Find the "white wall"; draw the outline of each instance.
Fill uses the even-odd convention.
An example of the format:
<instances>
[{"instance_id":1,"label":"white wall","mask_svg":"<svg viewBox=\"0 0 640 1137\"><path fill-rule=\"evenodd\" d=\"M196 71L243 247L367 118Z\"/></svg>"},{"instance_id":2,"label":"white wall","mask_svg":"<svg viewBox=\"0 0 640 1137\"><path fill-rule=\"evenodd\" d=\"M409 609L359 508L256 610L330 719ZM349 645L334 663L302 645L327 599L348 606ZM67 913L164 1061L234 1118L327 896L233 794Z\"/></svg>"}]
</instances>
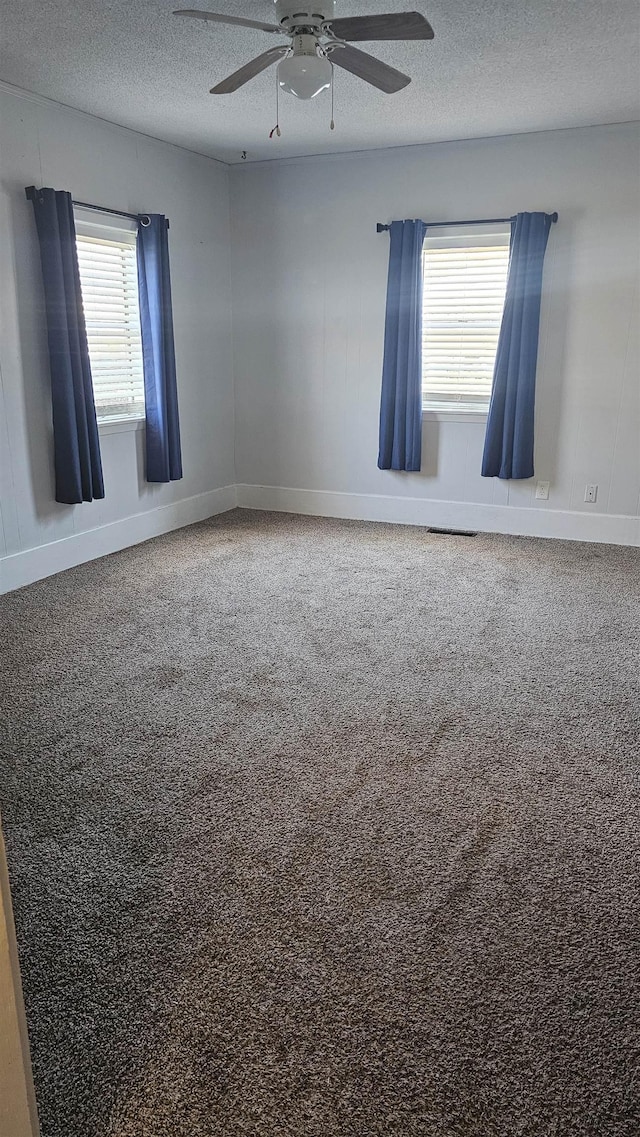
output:
<instances>
[{"instance_id":1,"label":"white wall","mask_svg":"<svg viewBox=\"0 0 640 1137\"><path fill-rule=\"evenodd\" d=\"M236 468L240 504L567 537L640 543L640 368L638 354L639 184L637 123L433 145L362 154L235 167L231 170L234 265L234 356L237 425ZM389 237L375 232L376 221L418 216L432 221L509 215L520 210L559 210L560 220L551 232L547 254L538 371L536 478L551 481L549 501L534 500L535 482L504 482L479 476L484 428L483 422L425 422L421 474L382 472L376 468L379 398ZM599 484L597 505L584 504L585 483Z\"/></svg>"},{"instance_id":2,"label":"white wall","mask_svg":"<svg viewBox=\"0 0 640 1137\"><path fill-rule=\"evenodd\" d=\"M0 485L0 572L5 589L231 506L234 502L233 401L231 331L228 167L47 101L0 89ZM184 478L168 485L149 485L143 477L143 432L100 433L106 497L102 500L71 507L54 503L48 365L39 258L32 207L23 190L29 184L70 190L75 198L131 211L146 210L168 214Z\"/></svg>"},{"instance_id":3,"label":"white wall","mask_svg":"<svg viewBox=\"0 0 640 1137\"><path fill-rule=\"evenodd\" d=\"M216 162L0 85L0 591L234 505L240 504L342 515L640 544L640 366L638 358L638 125L611 126L228 168ZM547 255L538 376L536 477L552 482L549 502L534 500L534 484L482 479L479 474L484 427L482 422L425 422L422 473L406 475L377 470L376 458L388 236L375 233L375 223L412 215L437 220L508 214L521 209L558 209L561 222L552 229ZM48 367L39 260L32 209L23 192L28 184L69 188L75 197L126 209L165 212L171 219L170 242L184 468L184 480L160 487L144 483L142 432L102 433L106 499L73 507L54 503ZM586 482L600 485L597 505L583 503ZM233 357L230 275L233 267ZM232 225L229 232L229 177L231 181Z\"/></svg>"}]
</instances>

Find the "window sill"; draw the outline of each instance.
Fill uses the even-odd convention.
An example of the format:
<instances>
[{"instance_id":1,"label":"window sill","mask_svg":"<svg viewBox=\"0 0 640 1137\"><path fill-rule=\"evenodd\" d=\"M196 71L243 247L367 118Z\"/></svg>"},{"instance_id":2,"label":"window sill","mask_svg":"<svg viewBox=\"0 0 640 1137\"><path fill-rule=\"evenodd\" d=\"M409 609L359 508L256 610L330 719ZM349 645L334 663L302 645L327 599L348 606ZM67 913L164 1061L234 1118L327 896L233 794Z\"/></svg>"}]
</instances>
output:
<instances>
[{"instance_id":1,"label":"window sill","mask_svg":"<svg viewBox=\"0 0 640 1137\"><path fill-rule=\"evenodd\" d=\"M144 429L145 425L145 418L137 416L135 417L127 417L107 419L98 422L98 429L100 434L114 434L132 431L140 431Z\"/></svg>"},{"instance_id":2,"label":"window sill","mask_svg":"<svg viewBox=\"0 0 640 1137\"><path fill-rule=\"evenodd\" d=\"M422 415L423 420L440 422L444 421L463 422L469 423L478 422L486 422L488 413L488 410L467 410L459 409L435 410L423 409Z\"/></svg>"}]
</instances>

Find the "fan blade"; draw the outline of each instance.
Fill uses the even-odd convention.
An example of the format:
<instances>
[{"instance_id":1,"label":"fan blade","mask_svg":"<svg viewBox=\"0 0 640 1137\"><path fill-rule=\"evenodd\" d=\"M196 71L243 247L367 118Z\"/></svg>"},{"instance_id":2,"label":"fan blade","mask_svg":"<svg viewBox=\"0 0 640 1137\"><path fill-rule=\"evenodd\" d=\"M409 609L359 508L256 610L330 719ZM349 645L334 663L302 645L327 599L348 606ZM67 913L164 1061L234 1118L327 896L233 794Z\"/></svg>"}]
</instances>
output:
<instances>
[{"instance_id":1,"label":"fan blade","mask_svg":"<svg viewBox=\"0 0 640 1137\"><path fill-rule=\"evenodd\" d=\"M372 56L355 48L344 46L336 46L329 54L330 62L348 71L386 93L394 93L406 87L411 81L409 77Z\"/></svg>"},{"instance_id":2,"label":"fan blade","mask_svg":"<svg viewBox=\"0 0 640 1137\"><path fill-rule=\"evenodd\" d=\"M417 12L407 12L335 19L330 24L332 32L341 39L348 41L399 40L429 40L434 38L433 29L424 16Z\"/></svg>"},{"instance_id":3,"label":"fan blade","mask_svg":"<svg viewBox=\"0 0 640 1137\"><path fill-rule=\"evenodd\" d=\"M210 94L223 94L232 93L256 76L287 53L289 49L286 45L278 48L273 48L255 58L218 84L210 90Z\"/></svg>"},{"instance_id":4,"label":"fan blade","mask_svg":"<svg viewBox=\"0 0 640 1137\"><path fill-rule=\"evenodd\" d=\"M283 29L277 25L252 20L243 18L214 13L206 11L194 10L176 10L172 13L177 16L198 19L206 21L215 22L252 28L272 33L278 33L282 34Z\"/></svg>"}]
</instances>

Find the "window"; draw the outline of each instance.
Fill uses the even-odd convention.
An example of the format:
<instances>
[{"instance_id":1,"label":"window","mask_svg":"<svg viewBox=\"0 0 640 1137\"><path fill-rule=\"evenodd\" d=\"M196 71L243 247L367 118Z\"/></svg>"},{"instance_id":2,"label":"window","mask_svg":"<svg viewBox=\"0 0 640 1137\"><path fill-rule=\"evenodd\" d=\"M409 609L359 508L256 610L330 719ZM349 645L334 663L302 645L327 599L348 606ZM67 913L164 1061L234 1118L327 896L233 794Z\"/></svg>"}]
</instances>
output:
<instances>
[{"instance_id":1,"label":"window","mask_svg":"<svg viewBox=\"0 0 640 1137\"><path fill-rule=\"evenodd\" d=\"M423 252L423 313L422 374L423 408L430 411L484 412L488 410L498 338L504 303L509 255L510 226L501 227L497 233L465 233L459 229L436 230L434 236L427 234Z\"/></svg>"},{"instance_id":2,"label":"window","mask_svg":"<svg viewBox=\"0 0 640 1137\"><path fill-rule=\"evenodd\" d=\"M129 418L142 418L145 414L142 346L141 339L136 256L136 233L134 225L101 223L87 220L81 211L76 211L76 236L79 267L97 418L99 422Z\"/></svg>"}]
</instances>

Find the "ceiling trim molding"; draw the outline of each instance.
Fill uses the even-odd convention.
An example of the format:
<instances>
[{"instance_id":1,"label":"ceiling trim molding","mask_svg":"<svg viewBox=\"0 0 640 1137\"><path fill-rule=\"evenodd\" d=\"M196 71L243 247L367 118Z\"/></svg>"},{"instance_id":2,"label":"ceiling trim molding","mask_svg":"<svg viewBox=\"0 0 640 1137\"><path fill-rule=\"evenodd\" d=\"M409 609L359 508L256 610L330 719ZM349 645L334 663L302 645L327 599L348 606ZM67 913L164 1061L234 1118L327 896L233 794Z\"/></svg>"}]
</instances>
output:
<instances>
[{"instance_id":1,"label":"ceiling trim molding","mask_svg":"<svg viewBox=\"0 0 640 1137\"><path fill-rule=\"evenodd\" d=\"M506 133L477 136L468 136L424 142L406 143L397 146L369 148L275 158L250 158L229 162L113 121L9 83L0 78L0 91L44 107L59 108L91 120L100 122L118 131L137 136L154 143L196 156L224 169L233 171L258 167L279 167L321 162L332 162L376 157L401 150L425 149L436 146L480 143L547 134L557 134L569 131L584 131L629 126L640 126L640 119L616 120L611 122L586 124L527 131L511 131Z\"/></svg>"},{"instance_id":2,"label":"ceiling trim molding","mask_svg":"<svg viewBox=\"0 0 640 1137\"><path fill-rule=\"evenodd\" d=\"M526 131L511 131L501 134L470 136L413 143L404 143L397 146L370 148L276 158L249 158L226 163L232 171L250 168L270 166L289 166L310 163L370 158L403 150L429 149L433 147L476 143L483 144L487 142L544 135L632 126L640 128L640 118L601 123L585 124Z\"/></svg>"},{"instance_id":3,"label":"ceiling trim molding","mask_svg":"<svg viewBox=\"0 0 640 1137\"><path fill-rule=\"evenodd\" d=\"M70 105L19 87L0 79L0 91L13 96L45 107L60 108L91 120L100 122L118 131L123 131L130 135L136 135L154 143L193 155L226 169L230 167L229 163L185 146L181 146L176 143L168 141L91 113Z\"/></svg>"}]
</instances>

